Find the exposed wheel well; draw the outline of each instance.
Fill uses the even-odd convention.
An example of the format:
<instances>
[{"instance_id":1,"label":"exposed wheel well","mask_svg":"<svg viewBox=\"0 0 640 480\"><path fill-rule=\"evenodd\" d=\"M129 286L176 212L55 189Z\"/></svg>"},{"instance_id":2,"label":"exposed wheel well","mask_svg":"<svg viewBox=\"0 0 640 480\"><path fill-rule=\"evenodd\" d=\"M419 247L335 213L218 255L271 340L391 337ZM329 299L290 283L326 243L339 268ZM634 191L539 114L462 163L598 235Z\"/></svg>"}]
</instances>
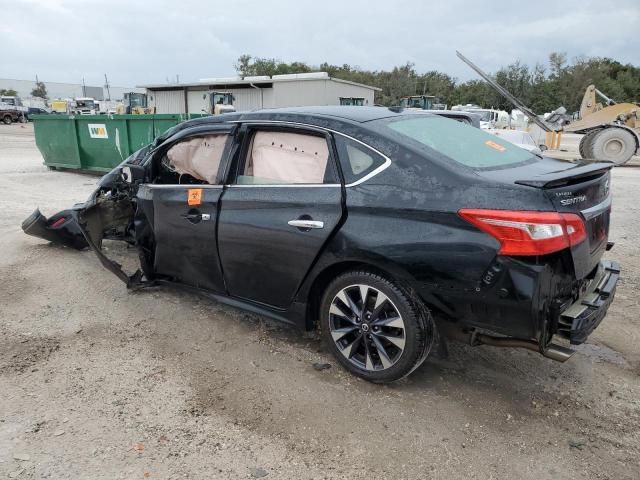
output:
<instances>
[{"instance_id":1,"label":"exposed wheel well","mask_svg":"<svg viewBox=\"0 0 640 480\"><path fill-rule=\"evenodd\" d=\"M364 262L350 261L346 261L329 266L316 277L309 291L307 305L306 323L305 326L306 330L313 330L317 325L319 318L319 311L321 300L325 290L332 280L344 273L353 270L365 270L383 277L390 281L395 281L395 277L388 272L376 266Z\"/></svg>"}]
</instances>

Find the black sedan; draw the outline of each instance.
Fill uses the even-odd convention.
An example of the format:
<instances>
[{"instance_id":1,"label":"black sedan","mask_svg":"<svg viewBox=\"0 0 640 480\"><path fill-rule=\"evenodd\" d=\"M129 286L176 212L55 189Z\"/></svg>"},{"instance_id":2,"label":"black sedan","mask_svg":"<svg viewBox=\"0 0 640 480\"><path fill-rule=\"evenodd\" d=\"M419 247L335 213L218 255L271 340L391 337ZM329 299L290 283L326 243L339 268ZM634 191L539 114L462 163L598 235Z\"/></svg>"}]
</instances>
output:
<instances>
[{"instance_id":1,"label":"black sedan","mask_svg":"<svg viewBox=\"0 0 640 480\"><path fill-rule=\"evenodd\" d=\"M307 329L319 328L339 362L351 372L373 382L390 382L408 375L426 359L436 339L456 338L472 343L527 348L564 362L573 352L565 345L583 343L603 318L614 296L620 267L600 258L612 245L608 240L611 200L609 163L570 163L539 157L469 125L430 114L375 107L307 107L227 114L188 121L174 127L105 176L88 201L46 219L37 209L22 225L26 233L76 248L91 248L103 264L133 289L169 284L202 292L224 302ZM137 247L141 268L129 276L100 249L103 239L121 240Z\"/></svg>"}]
</instances>

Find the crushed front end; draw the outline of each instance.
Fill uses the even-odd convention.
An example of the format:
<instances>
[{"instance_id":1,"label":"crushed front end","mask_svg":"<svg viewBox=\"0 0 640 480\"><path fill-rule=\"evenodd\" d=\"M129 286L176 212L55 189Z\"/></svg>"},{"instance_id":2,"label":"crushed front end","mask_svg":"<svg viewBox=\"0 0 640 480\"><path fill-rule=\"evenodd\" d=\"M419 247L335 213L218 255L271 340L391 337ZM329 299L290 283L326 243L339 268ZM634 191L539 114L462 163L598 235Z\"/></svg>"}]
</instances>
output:
<instances>
[{"instance_id":1,"label":"crushed front end","mask_svg":"<svg viewBox=\"0 0 640 480\"><path fill-rule=\"evenodd\" d=\"M119 240L134 246L138 244L135 232L136 193L138 185L124 181L120 173L121 165L99 180L99 185L86 202L74 205L71 209L65 210L47 218L37 209L26 219L22 222L22 229L26 234L47 240L57 244L80 250L88 247L95 253L103 266L114 274L130 287L144 286L147 280L143 272L139 270L132 275L127 275L123 270L121 265L105 256L102 247L103 240ZM139 151L126 161L131 162L142 156L145 152ZM141 265L146 266L144 249L140 248Z\"/></svg>"}]
</instances>

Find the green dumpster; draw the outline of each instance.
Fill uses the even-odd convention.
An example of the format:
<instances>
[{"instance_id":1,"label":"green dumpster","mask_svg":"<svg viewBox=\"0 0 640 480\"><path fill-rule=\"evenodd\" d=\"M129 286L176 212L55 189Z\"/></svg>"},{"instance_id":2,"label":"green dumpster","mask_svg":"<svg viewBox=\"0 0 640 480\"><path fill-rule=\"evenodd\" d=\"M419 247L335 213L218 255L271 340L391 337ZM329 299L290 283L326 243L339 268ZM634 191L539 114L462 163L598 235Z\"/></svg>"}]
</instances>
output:
<instances>
[{"instance_id":1,"label":"green dumpster","mask_svg":"<svg viewBox=\"0 0 640 480\"><path fill-rule=\"evenodd\" d=\"M55 115L33 115L36 144L45 161L45 165L54 168L77 169L100 172L108 172L137 150L150 143L159 135L168 129L188 119L202 117L203 114L102 115Z\"/></svg>"}]
</instances>

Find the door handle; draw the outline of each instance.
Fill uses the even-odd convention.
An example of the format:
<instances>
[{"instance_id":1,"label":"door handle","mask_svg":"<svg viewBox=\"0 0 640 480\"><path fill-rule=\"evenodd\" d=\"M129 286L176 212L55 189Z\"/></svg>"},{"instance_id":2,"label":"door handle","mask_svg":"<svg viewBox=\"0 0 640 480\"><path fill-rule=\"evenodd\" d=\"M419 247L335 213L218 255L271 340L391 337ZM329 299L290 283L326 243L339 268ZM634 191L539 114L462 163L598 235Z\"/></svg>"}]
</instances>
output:
<instances>
[{"instance_id":1,"label":"door handle","mask_svg":"<svg viewBox=\"0 0 640 480\"><path fill-rule=\"evenodd\" d=\"M297 219L288 221L288 225L298 228L303 229L322 229L324 226L324 222L304 219Z\"/></svg>"},{"instance_id":2,"label":"door handle","mask_svg":"<svg viewBox=\"0 0 640 480\"><path fill-rule=\"evenodd\" d=\"M193 212L188 212L190 213L182 214L181 217L182 217L193 224L199 223L201 221L207 221L211 218L210 214L205 213Z\"/></svg>"}]
</instances>

